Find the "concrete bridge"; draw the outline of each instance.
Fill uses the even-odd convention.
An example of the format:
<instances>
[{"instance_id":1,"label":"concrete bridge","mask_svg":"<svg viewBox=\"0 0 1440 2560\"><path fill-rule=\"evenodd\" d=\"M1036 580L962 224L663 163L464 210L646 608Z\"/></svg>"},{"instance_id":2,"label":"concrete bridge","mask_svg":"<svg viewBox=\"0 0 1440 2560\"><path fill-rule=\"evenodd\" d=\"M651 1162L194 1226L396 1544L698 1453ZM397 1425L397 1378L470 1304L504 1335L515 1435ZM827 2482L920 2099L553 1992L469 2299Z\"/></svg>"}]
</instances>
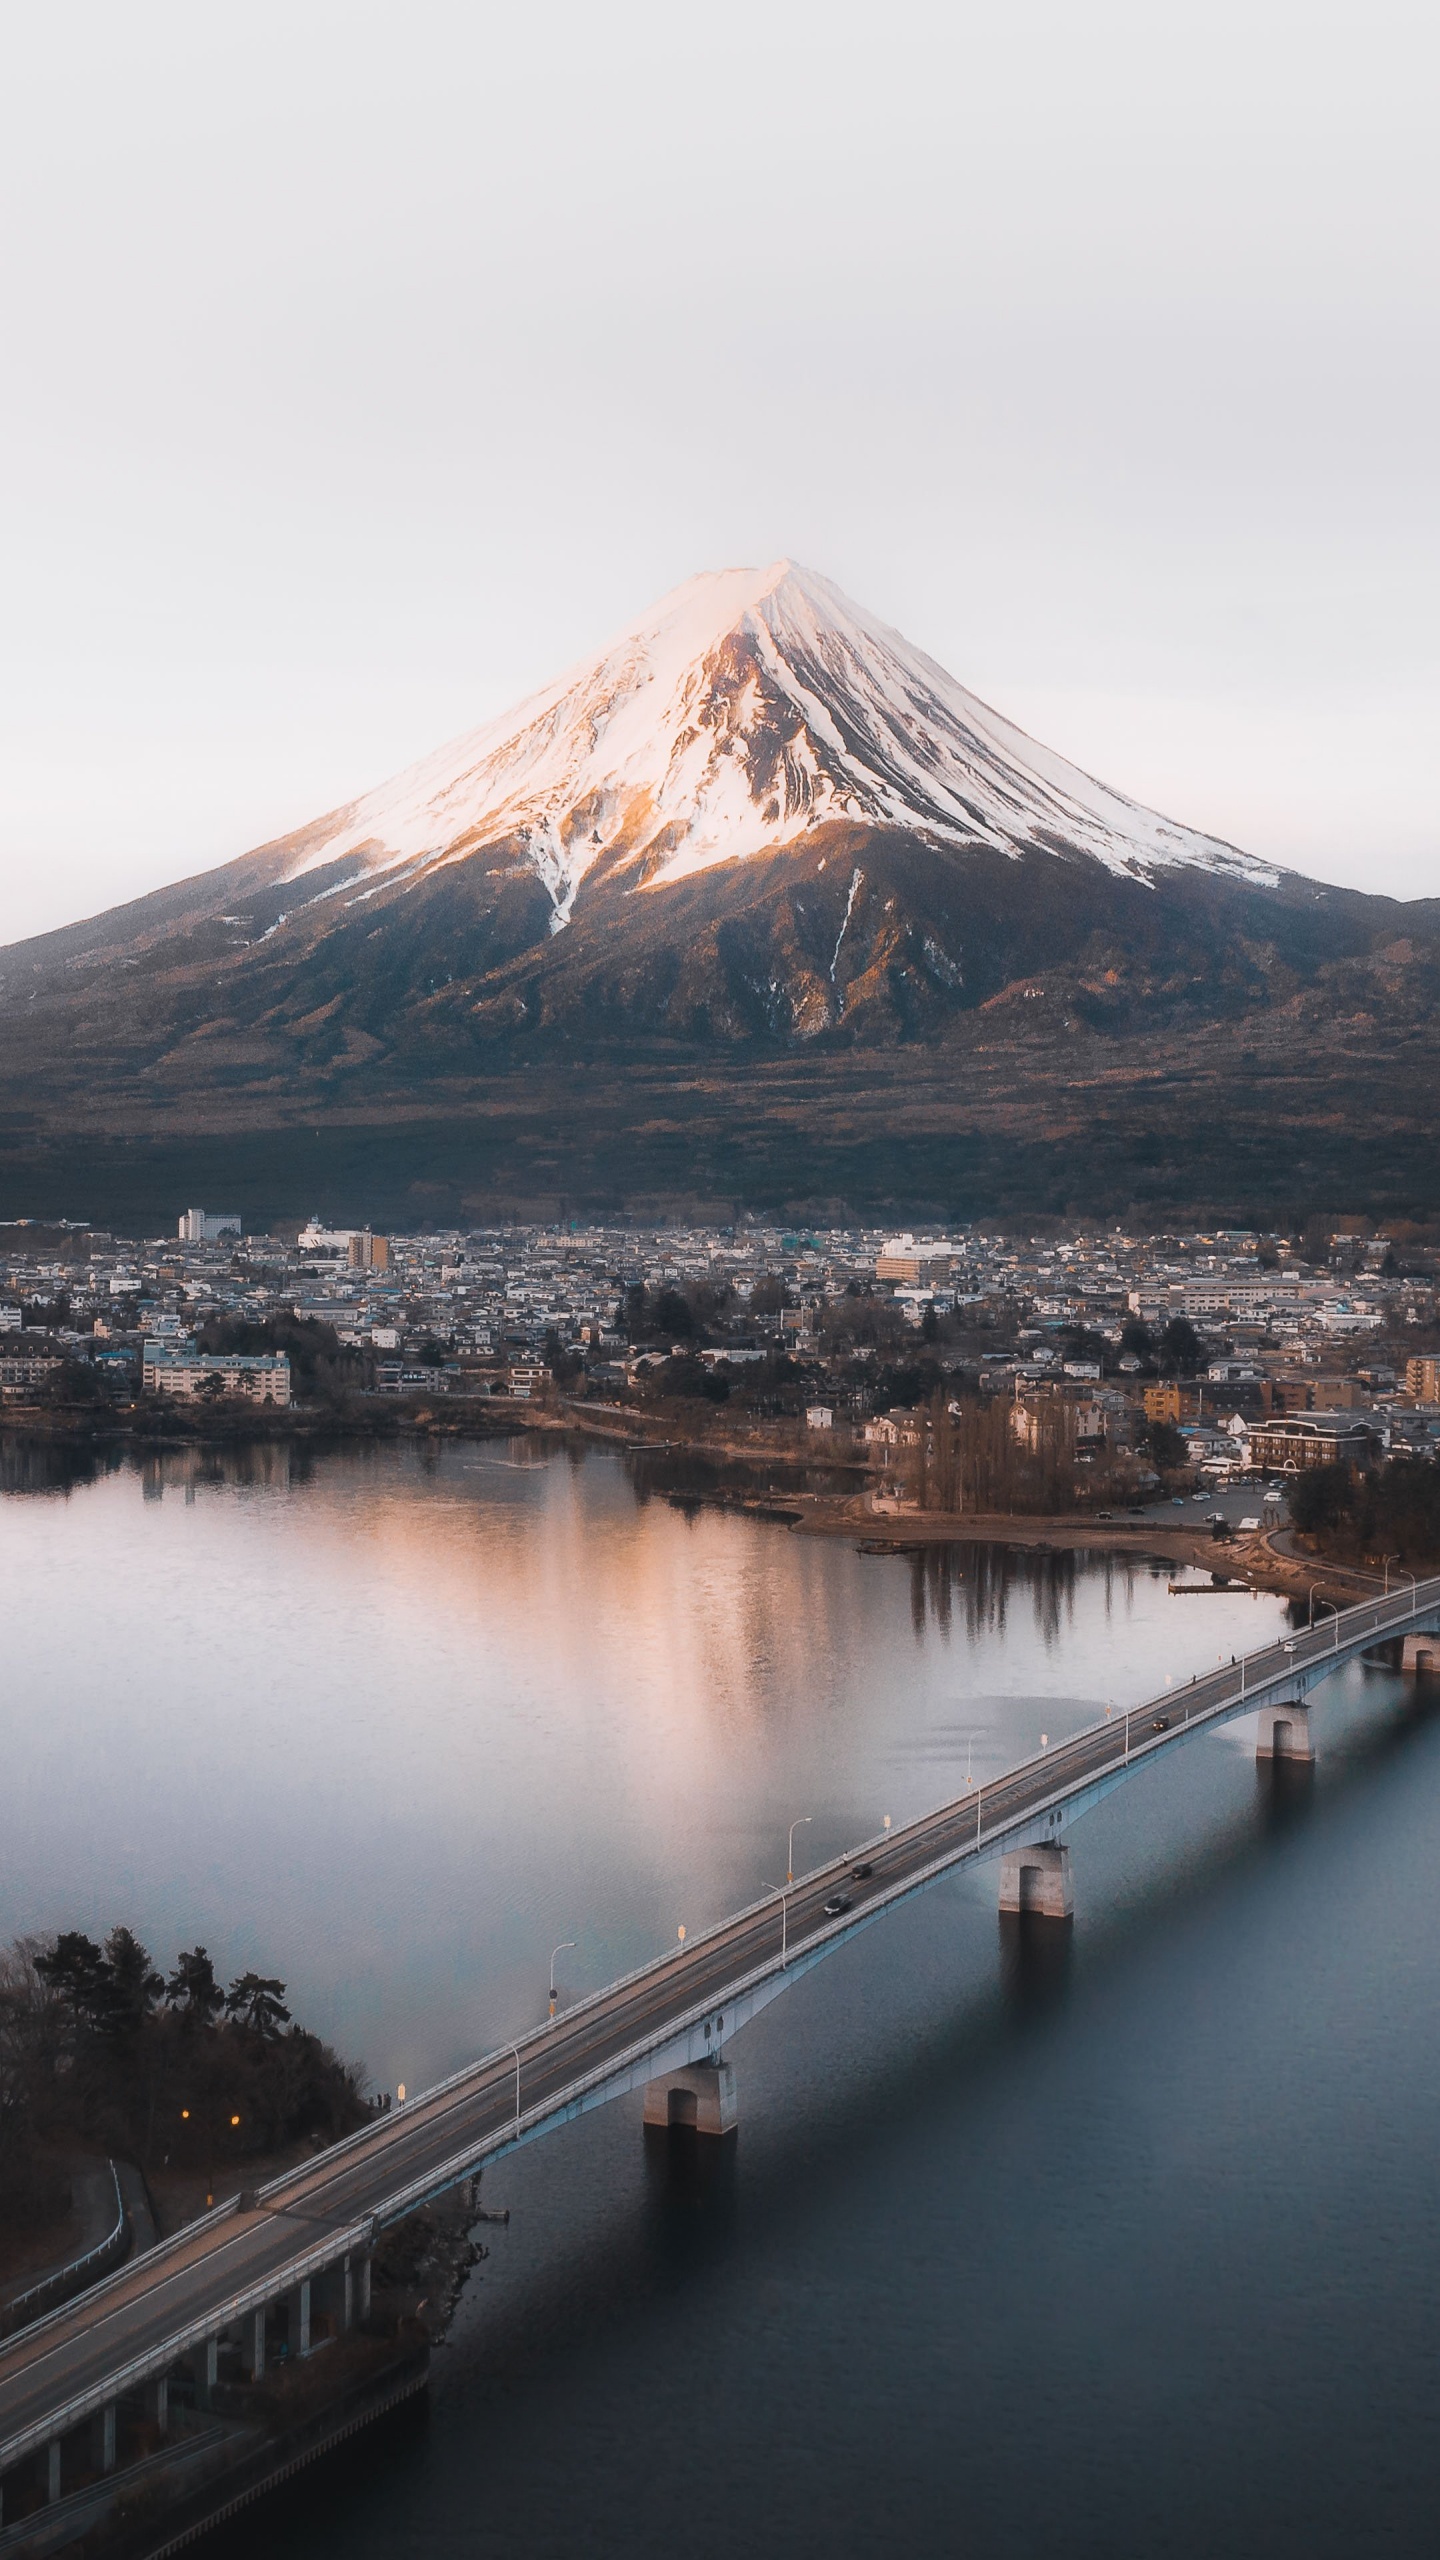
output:
<instances>
[{"instance_id":1,"label":"concrete bridge","mask_svg":"<svg viewBox=\"0 0 1440 2560\"><path fill-rule=\"evenodd\" d=\"M1072 1911L1068 1827L1106 1794L1210 1726L1255 1712L1260 1757L1304 1761L1312 1756L1307 1696L1337 1668L1380 1645L1395 1646L1406 1669L1440 1669L1440 1577L1358 1605L1092 1726L926 1816L805 1875L471 2066L271 2184L236 2196L0 2347L0 2499L35 2464L47 2499L65 2496L68 2470L104 2473L116 2464L117 2412L142 2402L163 2436L170 2379L186 2371L203 2404L223 2366L259 2376L281 2326L288 2356L307 2356L317 2315L335 2332L365 2318L375 2234L512 2149L630 2090L646 2088L646 2122L691 2122L699 2131L723 2135L737 2118L729 2041L762 2008L857 1934L969 1861L999 1860L1001 1907L1064 1921Z\"/></svg>"}]
</instances>

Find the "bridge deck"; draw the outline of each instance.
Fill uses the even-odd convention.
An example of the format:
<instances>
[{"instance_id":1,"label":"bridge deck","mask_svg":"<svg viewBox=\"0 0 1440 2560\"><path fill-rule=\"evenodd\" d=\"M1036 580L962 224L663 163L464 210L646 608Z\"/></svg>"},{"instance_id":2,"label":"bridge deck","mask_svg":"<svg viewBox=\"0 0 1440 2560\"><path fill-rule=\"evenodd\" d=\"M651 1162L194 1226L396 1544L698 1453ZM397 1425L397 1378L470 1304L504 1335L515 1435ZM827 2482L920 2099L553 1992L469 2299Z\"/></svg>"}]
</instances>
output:
<instances>
[{"instance_id":1,"label":"bridge deck","mask_svg":"<svg viewBox=\"0 0 1440 2560\"><path fill-rule=\"evenodd\" d=\"M1440 1619L1440 1579L1358 1607L1072 1736L996 1780L798 1880L784 1916L774 1893L384 2118L261 2191L253 2210L224 2206L0 2348L0 2470L253 2307L280 2293L495 2154L628 2085L645 2061L710 2023L718 2039L776 1990L877 1917L965 1861L1043 1832L1193 1733L1293 1687L1298 1693L1367 1646ZM822 1906L842 1886L854 1908L828 1921ZM850 1875L860 1859L874 1868L865 1881Z\"/></svg>"}]
</instances>

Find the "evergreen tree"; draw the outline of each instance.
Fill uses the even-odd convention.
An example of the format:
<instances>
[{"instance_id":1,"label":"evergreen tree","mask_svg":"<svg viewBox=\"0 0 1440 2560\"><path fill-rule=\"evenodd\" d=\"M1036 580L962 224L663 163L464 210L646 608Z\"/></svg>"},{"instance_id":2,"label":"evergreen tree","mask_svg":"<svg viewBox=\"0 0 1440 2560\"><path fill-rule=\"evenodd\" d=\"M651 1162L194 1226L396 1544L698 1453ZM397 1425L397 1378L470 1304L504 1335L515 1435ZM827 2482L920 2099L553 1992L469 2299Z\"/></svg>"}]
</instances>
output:
<instances>
[{"instance_id":1,"label":"evergreen tree","mask_svg":"<svg viewBox=\"0 0 1440 2560\"><path fill-rule=\"evenodd\" d=\"M235 1978L225 1998L225 2014L261 2037L274 2038L290 2022L291 2014L284 2004L285 1983L277 1978L260 1976L251 1970Z\"/></svg>"},{"instance_id":2,"label":"evergreen tree","mask_svg":"<svg viewBox=\"0 0 1440 2560\"><path fill-rule=\"evenodd\" d=\"M211 2025L224 2006L224 1996L216 1979L212 1962L202 1944L191 1951L181 1951L176 1967L165 1988L166 2004L179 2011L187 2024Z\"/></svg>"}]
</instances>

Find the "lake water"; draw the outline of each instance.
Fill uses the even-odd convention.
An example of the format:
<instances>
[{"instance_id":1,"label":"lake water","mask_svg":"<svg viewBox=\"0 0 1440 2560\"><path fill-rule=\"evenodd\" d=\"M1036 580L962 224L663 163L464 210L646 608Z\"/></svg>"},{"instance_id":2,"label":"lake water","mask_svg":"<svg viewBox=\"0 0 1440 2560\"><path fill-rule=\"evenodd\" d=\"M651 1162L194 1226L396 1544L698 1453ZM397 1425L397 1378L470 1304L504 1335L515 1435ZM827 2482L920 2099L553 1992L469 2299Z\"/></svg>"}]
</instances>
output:
<instances>
[{"instance_id":1,"label":"lake water","mask_svg":"<svg viewBox=\"0 0 1440 2560\"><path fill-rule=\"evenodd\" d=\"M281 2555L874 2552L1406 2554L1434 2548L1440 1953L1440 1740L1425 1688L1357 1668L1318 1694L1314 1784L1258 1777L1245 1728L1198 1740L1076 1824L1074 1935L1001 1933L992 1867L937 1888L806 1979L734 2041L742 2129L721 2151L640 2135L638 2098L621 2101L490 2171L485 2201L511 2209L437 2359L429 2414L368 2437L266 2513L266 2548ZM796 1869L992 1774L1038 1743L1274 1633L1282 1604L1241 1594L1177 1601L1147 1563L960 1550L933 1559L873 1558L755 1521L643 1498L620 1460L513 1443L203 1463L189 1457L0 1500L6 1748L0 1811L0 1931L129 1921L165 1961L199 1937L226 1974L252 1964L287 1978L296 2010L389 2085L417 2086L542 2015L551 1948L574 1997L783 1876L787 1824L801 1814Z\"/></svg>"}]
</instances>

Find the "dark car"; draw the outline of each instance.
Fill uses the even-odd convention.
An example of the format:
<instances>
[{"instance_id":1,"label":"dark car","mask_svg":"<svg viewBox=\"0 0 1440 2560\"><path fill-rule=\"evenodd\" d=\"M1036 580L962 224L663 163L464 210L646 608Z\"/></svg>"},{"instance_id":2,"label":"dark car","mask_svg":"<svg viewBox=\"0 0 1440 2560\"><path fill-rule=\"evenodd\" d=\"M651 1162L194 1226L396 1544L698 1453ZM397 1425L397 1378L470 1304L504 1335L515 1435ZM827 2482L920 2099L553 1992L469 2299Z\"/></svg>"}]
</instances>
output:
<instances>
[{"instance_id":1,"label":"dark car","mask_svg":"<svg viewBox=\"0 0 1440 2560\"><path fill-rule=\"evenodd\" d=\"M1170 1730L1171 1720L1168 1715L1162 1715L1152 1720L1152 1731L1158 1733Z\"/></svg>"},{"instance_id":2,"label":"dark car","mask_svg":"<svg viewBox=\"0 0 1440 2560\"><path fill-rule=\"evenodd\" d=\"M874 1872L873 1866L870 1862L866 1861L856 1864L852 1869L852 1877L857 1880L867 1880L871 1878Z\"/></svg>"},{"instance_id":3,"label":"dark car","mask_svg":"<svg viewBox=\"0 0 1440 2560\"><path fill-rule=\"evenodd\" d=\"M852 1906L850 1899L842 1895L834 1895L823 1905L823 1915L827 1917L838 1917L849 1911Z\"/></svg>"}]
</instances>

